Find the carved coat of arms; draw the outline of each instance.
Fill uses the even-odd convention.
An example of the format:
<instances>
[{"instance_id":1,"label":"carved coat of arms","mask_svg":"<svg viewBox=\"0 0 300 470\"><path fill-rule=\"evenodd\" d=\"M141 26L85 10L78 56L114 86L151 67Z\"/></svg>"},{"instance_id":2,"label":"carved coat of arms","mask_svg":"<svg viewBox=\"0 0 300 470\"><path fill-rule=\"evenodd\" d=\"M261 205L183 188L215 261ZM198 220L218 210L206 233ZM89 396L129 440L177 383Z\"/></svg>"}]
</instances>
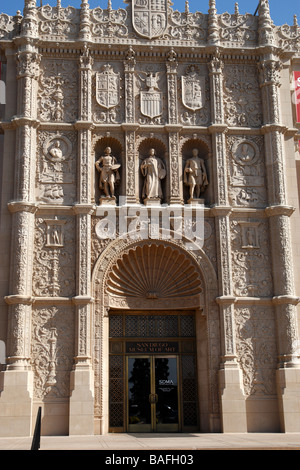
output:
<instances>
[{"instance_id":1,"label":"carved coat of arms","mask_svg":"<svg viewBox=\"0 0 300 470\"><path fill-rule=\"evenodd\" d=\"M168 7L168 0L132 0L132 10L133 26L136 32L140 35L149 39L161 36L166 31L168 19L167 17Z\"/></svg>"},{"instance_id":2,"label":"carved coat of arms","mask_svg":"<svg viewBox=\"0 0 300 470\"><path fill-rule=\"evenodd\" d=\"M113 108L119 104L120 98L120 73L115 73L110 65L106 65L103 72L97 72L96 77L96 99L99 105L107 109Z\"/></svg>"},{"instance_id":3,"label":"carved coat of arms","mask_svg":"<svg viewBox=\"0 0 300 470\"><path fill-rule=\"evenodd\" d=\"M162 114L163 109L162 108L162 92L159 91L158 82L158 73L149 72L144 80L143 80L148 88L148 91L140 91L141 112L143 115L152 119L158 117Z\"/></svg>"},{"instance_id":4,"label":"carved coat of arms","mask_svg":"<svg viewBox=\"0 0 300 470\"><path fill-rule=\"evenodd\" d=\"M188 74L186 76L182 76L182 97L183 103L185 107L191 110L196 111L202 108L205 100L204 96L205 90L205 77L199 76L196 69L192 67L188 70Z\"/></svg>"}]
</instances>

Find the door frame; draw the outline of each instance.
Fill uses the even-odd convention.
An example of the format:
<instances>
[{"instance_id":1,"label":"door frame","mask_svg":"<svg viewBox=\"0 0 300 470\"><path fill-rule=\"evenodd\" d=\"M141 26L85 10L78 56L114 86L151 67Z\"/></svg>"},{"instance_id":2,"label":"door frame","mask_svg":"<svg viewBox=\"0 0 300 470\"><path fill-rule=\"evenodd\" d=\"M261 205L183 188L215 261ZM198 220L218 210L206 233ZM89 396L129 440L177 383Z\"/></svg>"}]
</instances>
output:
<instances>
[{"instance_id":1,"label":"door frame","mask_svg":"<svg viewBox=\"0 0 300 470\"><path fill-rule=\"evenodd\" d=\"M125 424L126 432L151 432L155 433L166 432L180 432L182 427L181 422L181 395L180 391L181 389L180 385L181 381L180 360L180 356L177 354L134 354L127 354L125 357L126 362L125 369L125 389L126 411L126 422ZM176 358L177 386L178 421L176 424L168 423L157 423L156 416L156 405L157 401L150 402L151 415L151 423L143 425L139 424L137 425L129 423L129 376L128 367L129 359L136 359L139 358L150 359L150 391L149 396L144 398L150 401L150 395L157 395L156 384L156 379L155 360L161 358L169 359L170 358Z\"/></svg>"}]
</instances>

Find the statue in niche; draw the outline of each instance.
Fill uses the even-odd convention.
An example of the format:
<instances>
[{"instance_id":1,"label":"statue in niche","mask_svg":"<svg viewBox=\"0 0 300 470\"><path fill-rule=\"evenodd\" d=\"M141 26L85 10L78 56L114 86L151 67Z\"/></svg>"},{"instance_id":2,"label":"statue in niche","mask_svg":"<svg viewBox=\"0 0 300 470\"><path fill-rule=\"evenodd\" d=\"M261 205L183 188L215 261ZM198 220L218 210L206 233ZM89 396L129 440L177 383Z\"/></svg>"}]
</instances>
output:
<instances>
[{"instance_id":1,"label":"statue in niche","mask_svg":"<svg viewBox=\"0 0 300 470\"><path fill-rule=\"evenodd\" d=\"M118 163L116 158L111 153L111 148L107 147L104 152L104 155L97 160L95 164L96 168L100 175L99 180L99 188L104 194L104 198L108 200L115 200L115 185L119 183L120 180L119 169L121 165ZM100 204L101 202L101 196L100 198Z\"/></svg>"},{"instance_id":2,"label":"statue in niche","mask_svg":"<svg viewBox=\"0 0 300 470\"><path fill-rule=\"evenodd\" d=\"M164 164L162 160L156 156L156 152L155 149L150 149L149 155L142 163L140 168L143 175L145 177L143 186L142 197L145 202L151 201L161 201L163 195L161 185L161 180L165 178L166 174L166 169Z\"/></svg>"},{"instance_id":3,"label":"statue in niche","mask_svg":"<svg viewBox=\"0 0 300 470\"><path fill-rule=\"evenodd\" d=\"M184 182L189 188L189 193L190 197L188 201L189 203L200 198L200 195L205 189L209 184L205 167L204 160L198 156L199 152L198 149L193 149L193 154L192 158L188 159L186 162L184 170Z\"/></svg>"}]
</instances>

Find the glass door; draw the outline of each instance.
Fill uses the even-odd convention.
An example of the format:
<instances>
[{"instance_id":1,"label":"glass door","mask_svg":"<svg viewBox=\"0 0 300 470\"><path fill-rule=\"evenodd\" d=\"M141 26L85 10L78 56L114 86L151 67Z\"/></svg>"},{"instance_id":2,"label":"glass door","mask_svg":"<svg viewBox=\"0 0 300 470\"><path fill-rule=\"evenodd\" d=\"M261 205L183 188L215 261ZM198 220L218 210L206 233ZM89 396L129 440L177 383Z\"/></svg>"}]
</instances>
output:
<instances>
[{"instance_id":1,"label":"glass door","mask_svg":"<svg viewBox=\"0 0 300 470\"><path fill-rule=\"evenodd\" d=\"M148 357L128 357L127 368L127 376L128 390L127 394L128 412L128 432L174 432L179 431L179 415L178 382L178 370L177 357L159 357L152 356Z\"/></svg>"},{"instance_id":2,"label":"glass door","mask_svg":"<svg viewBox=\"0 0 300 470\"><path fill-rule=\"evenodd\" d=\"M155 413L156 423L156 432L164 432L179 431L178 380L177 357L154 357L155 365L155 392L157 397Z\"/></svg>"},{"instance_id":3,"label":"glass door","mask_svg":"<svg viewBox=\"0 0 300 470\"><path fill-rule=\"evenodd\" d=\"M151 358L147 357L129 357L128 360L127 379L128 394L128 432L151 432L152 428L151 403L149 398L151 394L151 383L152 375Z\"/></svg>"}]
</instances>

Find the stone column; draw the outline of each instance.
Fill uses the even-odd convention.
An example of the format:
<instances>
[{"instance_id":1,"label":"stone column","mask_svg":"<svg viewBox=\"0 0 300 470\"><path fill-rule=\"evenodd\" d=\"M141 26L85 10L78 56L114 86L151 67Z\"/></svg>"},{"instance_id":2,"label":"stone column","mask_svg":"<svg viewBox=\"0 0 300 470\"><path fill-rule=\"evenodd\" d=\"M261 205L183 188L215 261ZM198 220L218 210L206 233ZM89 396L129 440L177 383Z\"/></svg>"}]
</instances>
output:
<instances>
[{"instance_id":1,"label":"stone column","mask_svg":"<svg viewBox=\"0 0 300 470\"><path fill-rule=\"evenodd\" d=\"M178 111L177 72L178 64L176 60L176 53L172 49L168 55L168 60L166 64L167 72L168 102L168 126L165 127L169 134L169 163L168 167L169 185L169 190L167 191L169 195L169 204L183 204L183 188L181 182L182 157L179 153L179 140L180 138L179 133L182 126L178 124Z\"/></svg>"},{"instance_id":2,"label":"stone column","mask_svg":"<svg viewBox=\"0 0 300 470\"><path fill-rule=\"evenodd\" d=\"M15 179L14 200L9 203L8 207L12 215L11 265L10 280L10 295L5 299L9 306L8 325L7 369L4 373L4 388L1 394L0 403L0 418L1 422L0 433L6 436L27 436L32 434L32 415L33 377L30 364L31 346L32 275L34 244L35 199L36 141L36 130L38 123L36 119L37 83L39 72L40 57L35 46L36 26L36 15L35 0L25 0L23 28L19 48L16 55L18 88L17 93L17 114L13 121L16 131Z\"/></svg>"},{"instance_id":3,"label":"stone column","mask_svg":"<svg viewBox=\"0 0 300 470\"><path fill-rule=\"evenodd\" d=\"M74 366L71 375L71 389L69 421L69 435L79 434L84 435L90 435L94 433L94 377L92 365L92 304L93 300L91 296L91 215L93 211L93 207L91 203L92 197L91 169L94 165L91 152L91 130L92 126L91 117L91 79L93 61L85 44L80 59L79 120L76 125L78 132L78 168L77 191L77 203L74 208L77 221L77 274L76 297L73 299L76 311L76 335L76 353Z\"/></svg>"},{"instance_id":4,"label":"stone column","mask_svg":"<svg viewBox=\"0 0 300 470\"><path fill-rule=\"evenodd\" d=\"M125 175L126 181L125 188L126 204L139 204L139 190L137 172L136 168L138 165L135 143L136 139L135 131L139 128L139 125L135 123L135 112L134 89L134 83L135 65L136 63L134 50L130 47L126 54L126 60L124 61L125 83L125 122L123 125L123 129L125 132L125 153L126 157L125 166Z\"/></svg>"},{"instance_id":5,"label":"stone column","mask_svg":"<svg viewBox=\"0 0 300 470\"><path fill-rule=\"evenodd\" d=\"M285 127L282 125L279 94L281 64L275 42L269 8L268 0L262 0L259 10L259 43L261 50L260 70L261 74L260 79L263 99L265 146L268 193L268 206L265 213L269 218L273 271L274 296L273 301L275 308L277 331L278 361L277 379L279 410L281 422L282 432L300 432L300 369L297 359L299 355L299 344L296 305L299 299L295 296L295 291L293 275L290 227L290 218L293 213L294 209L288 205L284 157L284 137Z\"/></svg>"},{"instance_id":6,"label":"stone column","mask_svg":"<svg viewBox=\"0 0 300 470\"><path fill-rule=\"evenodd\" d=\"M226 145L225 136L227 127L224 123L223 100L223 63L216 50L209 65L212 103L212 124L210 128L213 143L214 165L215 206L213 210L216 227L218 244L217 248L219 263L218 267L219 273L219 296L217 300L219 305L222 343L222 361L219 373L219 378L221 401L222 425L223 432L247 432L245 397L242 388L242 374L237 360L235 338L234 305L235 299L233 292L231 273L230 215L231 209L228 202Z\"/></svg>"}]
</instances>

